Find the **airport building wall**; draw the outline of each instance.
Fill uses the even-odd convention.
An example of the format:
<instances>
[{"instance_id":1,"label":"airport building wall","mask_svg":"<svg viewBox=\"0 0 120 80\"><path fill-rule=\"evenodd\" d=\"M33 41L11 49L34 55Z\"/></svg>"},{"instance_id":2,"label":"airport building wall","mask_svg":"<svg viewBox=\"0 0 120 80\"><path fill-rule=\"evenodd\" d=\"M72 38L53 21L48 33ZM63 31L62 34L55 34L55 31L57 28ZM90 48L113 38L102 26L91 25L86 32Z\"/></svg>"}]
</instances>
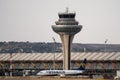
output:
<instances>
[{"instance_id":1,"label":"airport building wall","mask_svg":"<svg viewBox=\"0 0 120 80\"><path fill-rule=\"evenodd\" d=\"M10 54L8 54L4 53L0 54L0 72L1 70L0 74L2 73L6 73L6 72L8 73L12 71L12 72L28 70L29 71L37 73L39 71L45 69L53 69L54 67L55 66L55 69L62 69L63 63L62 58L63 60L63 54L61 53L14 53ZM105 53L101 52L87 53L83 52L85 53L72 53L71 56L71 69L77 69L80 65L83 59L86 58L87 60L86 69L86 73L84 74L109 74L114 76L116 75L116 71L119 70L120 70L120 52L107 52ZM53 66L54 59L54 55L55 57L55 65L54 64Z\"/></svg>"}]
</instances>

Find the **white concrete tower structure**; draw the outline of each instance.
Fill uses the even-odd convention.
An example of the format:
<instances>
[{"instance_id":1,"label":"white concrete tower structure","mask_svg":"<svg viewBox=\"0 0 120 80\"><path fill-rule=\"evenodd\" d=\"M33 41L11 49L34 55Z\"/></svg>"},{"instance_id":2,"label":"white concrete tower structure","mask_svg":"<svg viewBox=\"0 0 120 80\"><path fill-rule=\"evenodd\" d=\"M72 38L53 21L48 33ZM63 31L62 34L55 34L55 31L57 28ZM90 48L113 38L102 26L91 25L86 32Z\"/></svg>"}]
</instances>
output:
<instances>
[{"instance_id":1,"label":"white concrete tower structure","mask_svg":"<svg viewBox=\"0 0 120 80\"><path fill-rule=\"evenodd\" d=\"M66 12L60 13L58 13L59 19L59 20L54 23L57 25L52 25L52 27L53 31L59 34L62 41L63 51L64 56L63 63L63 69L68 70L70 69L71 55L71 45L74 35L79 32L82 28L82 26L80 25L78 25L78 21L75 20L75 16L76 14L74 11L73 13L68 11L68 7L66 10Z\"/></svg>"}]
</instances>

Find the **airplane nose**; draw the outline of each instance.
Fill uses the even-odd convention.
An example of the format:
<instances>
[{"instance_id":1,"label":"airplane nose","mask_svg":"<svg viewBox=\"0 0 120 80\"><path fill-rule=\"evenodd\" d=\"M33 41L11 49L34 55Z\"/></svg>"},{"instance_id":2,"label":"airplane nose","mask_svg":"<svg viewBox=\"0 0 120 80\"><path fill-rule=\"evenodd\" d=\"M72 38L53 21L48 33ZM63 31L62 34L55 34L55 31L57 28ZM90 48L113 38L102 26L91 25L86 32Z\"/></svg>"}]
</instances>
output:
<instances>
[{"instance_id":1,"label":"airplane nose","mask_svg":"<svg viewBox=\"0 0 120 80\"><path fill-rule=\"evenodd\" d=\"M37 75L40 75L40 73L37 73Z\"/></svg>"}]
</instances>

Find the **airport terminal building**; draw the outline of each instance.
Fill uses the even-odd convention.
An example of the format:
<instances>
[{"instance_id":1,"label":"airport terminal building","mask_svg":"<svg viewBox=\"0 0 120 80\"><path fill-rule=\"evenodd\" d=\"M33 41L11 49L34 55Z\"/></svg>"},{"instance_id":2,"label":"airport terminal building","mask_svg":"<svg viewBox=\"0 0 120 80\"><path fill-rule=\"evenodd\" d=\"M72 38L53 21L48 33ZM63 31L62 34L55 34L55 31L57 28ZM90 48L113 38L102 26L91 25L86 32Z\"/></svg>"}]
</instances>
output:
<instances>
[{"instance_id":1,"label":"airport terminal building","mask_svg":"<svg viewBox=\"0 0 120 80\"><path fill-rule=\"evenodd\" d=\"M54 69L63 69L63 54L61 53L10 53L1 53L0 56L0 75L5 75L5 74L9 75L11 71L13 73L17 72L17 73L25 71L30 71L29 75L34 75L39 71L45 69L49 69L47 70ZM111 76L113 76L112 77L116 75L116 71L119 70L120 70L120 52L83 52L79 53L71 53L71 59L70 68L73 69L77 69L80 65L83 59L86 58L87 60L86 68L86 72L83 74L90 75L94 75L96 74L104 76L104 75Z\"/></svg>"}]
</instances>

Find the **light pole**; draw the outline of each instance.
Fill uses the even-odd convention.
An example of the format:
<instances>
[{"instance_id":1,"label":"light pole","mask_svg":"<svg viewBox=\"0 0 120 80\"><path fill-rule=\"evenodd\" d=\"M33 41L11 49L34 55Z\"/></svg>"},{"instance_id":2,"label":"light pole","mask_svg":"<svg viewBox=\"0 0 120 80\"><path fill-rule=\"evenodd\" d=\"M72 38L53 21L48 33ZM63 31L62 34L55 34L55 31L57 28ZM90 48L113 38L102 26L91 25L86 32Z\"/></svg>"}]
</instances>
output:
<instances>
[{"instance_id":1,"label":"light pole","mask_svg":"<svg viewBox=\"0 0 120 80\"><path fill-rule=\"evenodd\" d=\"M12 53L10 53L10 75L12 78Z\"/></svg>"},{"instance_id":2,"label":"light pole","mask_svg":"<svg viewBox=\"0 0 120 80\"><path fill-rule=\"evenodd\" d=\"M106 47L108 46L106 45L108 40L107 38L105 41L105 53L107 51Z\"/></svg>"},{"instance_id":3,"label":"light pole","mask_svg":"<svg viewBox=\"0 0 120 80\"><path fill-rule=\"evenodd\" d=\"M55 57L56 47L55 49L56 45L56 42L54 37L52 37L52 38L54 42L54 47L53 51L54 55L53 66L54 71L55 69Z\"/></svg>"}]
</instances>

